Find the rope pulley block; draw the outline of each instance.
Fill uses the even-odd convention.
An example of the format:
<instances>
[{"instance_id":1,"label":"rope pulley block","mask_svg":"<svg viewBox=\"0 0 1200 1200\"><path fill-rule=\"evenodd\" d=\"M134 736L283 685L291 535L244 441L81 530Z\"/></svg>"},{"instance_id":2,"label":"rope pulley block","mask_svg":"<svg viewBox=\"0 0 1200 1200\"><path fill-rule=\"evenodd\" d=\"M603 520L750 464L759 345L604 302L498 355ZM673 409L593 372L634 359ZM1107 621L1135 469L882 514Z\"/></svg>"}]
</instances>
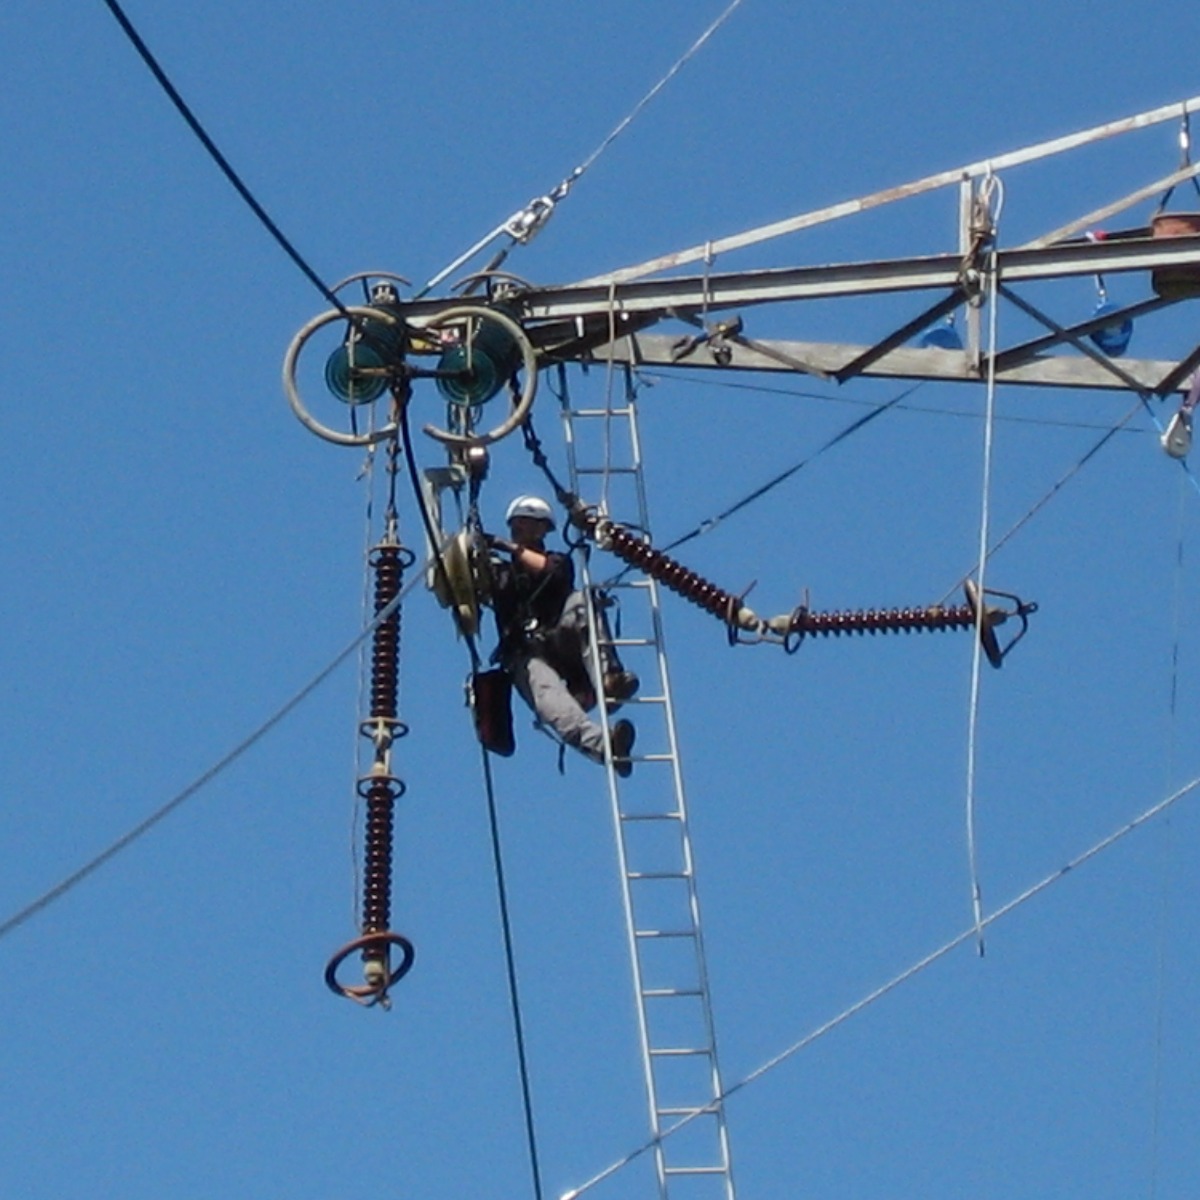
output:
<instances>
[{"instance_id":1,"label":"rope pulley block","mask_svg":"<svg viewBox=\"0 0 1200 1200\"><path fill-rule=\"evenodd\" d=\"M434 566L429 573L431 589L442 607L454 609L457 614L457 628L462 636L474 636L479 630L481 600L490 595L490 578L487 571L486 555L480 553L475 535L465 528L444 541L441 547L441 567Z\"/></svg>"}]
</instances>

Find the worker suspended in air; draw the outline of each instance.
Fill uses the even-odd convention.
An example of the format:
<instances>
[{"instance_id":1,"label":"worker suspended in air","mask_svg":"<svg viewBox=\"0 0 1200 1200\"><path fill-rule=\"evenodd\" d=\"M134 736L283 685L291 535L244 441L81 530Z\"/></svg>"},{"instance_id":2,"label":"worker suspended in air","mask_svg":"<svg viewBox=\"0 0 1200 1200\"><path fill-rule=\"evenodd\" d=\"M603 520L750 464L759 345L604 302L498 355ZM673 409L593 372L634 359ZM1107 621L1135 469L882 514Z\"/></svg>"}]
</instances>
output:
<instances>
[{"instance_id":1,"label":"worker suspended in air","mask_svg":"<svg viewBox=\"0 0 1200 1200\"><path fill-rule=\"evenodd\" d=\"M545 539L556 527L550 504L537 496L521 495L511 502L506 513L510 539L487 536L487 544L492 551L491 592L499 642L495 658L536 716L563 741L596 762L604 762L605 727L587 716L600 695L611 710L634 695L639 685L637 676L623 668L611 643L602 609L598 612L600 681L592 679L585 596L574 588L574 568L569 555L546 549ZM631 754L636 728L624 717L609 724L614 770L623 778L632 772Z\"/></svg>"}]
</instances>

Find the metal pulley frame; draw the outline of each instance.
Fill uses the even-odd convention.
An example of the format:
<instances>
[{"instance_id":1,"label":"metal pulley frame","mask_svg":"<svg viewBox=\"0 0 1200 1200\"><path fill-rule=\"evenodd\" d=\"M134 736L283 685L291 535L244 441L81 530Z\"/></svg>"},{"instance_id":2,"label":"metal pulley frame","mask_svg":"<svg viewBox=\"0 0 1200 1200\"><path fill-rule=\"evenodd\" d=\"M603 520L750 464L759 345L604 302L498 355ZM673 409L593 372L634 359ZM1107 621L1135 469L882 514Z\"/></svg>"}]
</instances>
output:
<instances>
[{"instance_id":1,"label":"metal pulley frame","mask_svg":"<svg viewBox=\"0 0 1200 1200\"><path fill-rule=\"evenodd\" d=\"M407 394L411 379L432 377L442 382L470 376L476 371L476 358L490 367L495 365L476 346L487 326L496 327L510 344L523 378L508 415L494 429L481 433L473 431L473 415L463 419L463 432L450 431L427 423L424 432L451 448L494 444L517 429L529 414L537 390L538 355L520 323L506 312L484 305L452 304L411 322L405 306L397 302L387 306L363 305L328 310L309 320L294 337L285 354L282 372L284 391L292 411L305 427L324 440L343 446L361 447L376 444L395 436L398 428L394 416L384 425L361 432L336 430L314 417L301 396L296 374L300 353L317 332L338 321L347 321L346 346L350 378L383 383L380 393ZM361 366L354 362L355 348L367 338L363 331L373 326L390 331L394 345L388 346L387 362ZM457 370L425 369L412 366L407 360L408 353L435 353L447 346L462 346L463 366ZM351 407L366 407L378 397L372 394L364 403L349 402ZM348 280L370 277L361 272Z\"/></svg>"}]
</instances>

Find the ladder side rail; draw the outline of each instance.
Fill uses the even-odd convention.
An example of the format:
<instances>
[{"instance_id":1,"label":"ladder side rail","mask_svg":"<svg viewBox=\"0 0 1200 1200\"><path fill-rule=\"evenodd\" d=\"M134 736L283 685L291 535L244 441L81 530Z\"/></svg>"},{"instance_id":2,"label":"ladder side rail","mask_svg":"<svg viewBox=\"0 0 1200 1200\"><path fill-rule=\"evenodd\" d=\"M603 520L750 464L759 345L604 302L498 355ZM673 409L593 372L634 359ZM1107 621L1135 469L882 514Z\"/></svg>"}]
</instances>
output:
<instances>
[{"instance_id":1,"label":"ladder side rail","mask_svg":"<svg viewBox=\"0 0 1200 1200\"><path fill-rule=\"evenodd\" d=\"M713 1014L690 829L687 817L686 792L678 749L678 738L666 651L658 581L650 579L649 595L668 737L685 859L686 882L694 935L702 1014L708 1046L710 1050L711 1100L714 1106L722 1162L725 1169L725 1188L727 1200L734 1200L735 1193L728 1133ZM631 393L627 403L633 455L637 468L635 483L639 512L639 522L643 529L650 529L641 452L640 431L637 416L636 398Z\"/></svg>"},{"instance_id":2,"label":"ladder side rail","mask_svg":"<svg viewBox=\"0 0 1200 1200\"><path fill-rule=\"evenodd\" d=\"M656 1080L654 1074L646 1004L641 998L644 987L642 964L636 938L636 921L629 881L629 870L624 824L621 818L620 794L611 759L606 763L607 784L615 834L627 944L637 1002L635 1006L645 1094L651 1130L655 1140L654 1162L660 1200L668 1200L667 1167L662 1141ZM599 685L602 675L599 658L599 627L592 598L592 579L589 554L585 551L580 554L580 581L585 599L588 628L590 667L598 688L597 703L600 720L608 737L608 716ZM563 389L562 414L570 490L578 496L580 473L574 427L575 415L570 408L569 393Z\"/></svg>"}]
</instances>

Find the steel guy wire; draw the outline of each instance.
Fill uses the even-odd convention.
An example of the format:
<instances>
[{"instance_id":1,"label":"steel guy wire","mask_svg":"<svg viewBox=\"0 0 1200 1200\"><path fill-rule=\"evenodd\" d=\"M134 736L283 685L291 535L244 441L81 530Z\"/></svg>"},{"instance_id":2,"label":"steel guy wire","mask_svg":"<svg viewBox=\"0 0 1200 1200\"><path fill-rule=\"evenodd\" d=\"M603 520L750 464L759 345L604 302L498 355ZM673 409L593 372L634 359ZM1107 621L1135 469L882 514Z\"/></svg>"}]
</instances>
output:
<instances>
[{"instance_id":1,"label":"steel guy wire","mask_svg":"<svg viewBox=\"0 0 1200 1200\"><path fill-rule=\"evenodd\" d=\"M743 0L733 0L665 74L606 136L597 147L554 188L546 195L535 199L491 230L429 280L415 295L414 300L422 297L506 233L510 236L510 244L499 252L489 269L494 269L502 264L513 244L527 242L548 220L556 204L567 196L574 185L640 114L643 110L715 33L741 4Z\"/></svg>"},{"instance_id":2,"label":"steel guy wire","mask_svg":"<svg viewBox=\"0 0 1200 1200\"><path fill-rule=\"evenodd\" d=\"M664 552L670 551L714 529L727 518L756 501L834 447L895 406L922 386L923 380L905 389L892 398L872 408L869 412L854 420L820 446L817 450L778 474L733 504L712 517L701 522L687 533L672 541L662 548Z\"/></svg>"},{"instance_id":3,"label":"steel guy wire","mask_svg":"<svg viewBox=\"0 0 1200 1200\"><path fill-rule=\"evenodd\" d=\"M679 1132L699 1117L709 1114L719 1105L918 975L957 948L977 936L977 926L973 923L957 935L792 1044L725 1090L710 1103L690 1113L662 1133L661 1137L647 1141L577 1187L563 1193L561 1200L573 1200L651 1150L658 1142ZM1004 918L1157 816L1165 812L1200 785L1198 776L1123 825L983 918L981 924L987 928Z\"/></svg>"},{"instance_id":4,"label":"steel guy wire","mask_svg":"<svg viewBox=\"0 0 1200 1200\"><path fill-rule=\"evenodd\" d=\"M693 383L716 389L741 390L764 394L815 400L860 407L876 407L875 402L855 396L817 392L715 378L708 376L693 376L673 371L669 373L638 366L636 373L639 378L654 384L665 381L677 383ZM1038 425L1053 428L1102 430L1110 427L1104 423L1024 416L1013 414L996 414L996 424L1012 423ZM897 411L974 420L981 419L976 411L936 407L931 405L902 405L897 405ZM1136 429L1127 431L1131 434L1145 435L1146 430Z\"/></svg>"},{"instance_id":5,"label":"steel guy wire","mask_svg":"<svg viewBox=\"0 0 1200 1200\"><path fill-rule=\"evenodd\" d=\"M1108 428L1092 447L1059 478L1043 496L988 549L986 557L988 561L1071 480L1108 442L1114 438L1143 407L1143 402L1139 399L1116 424ZM970 576L970 567L941 598L938 603L944 604L965 581Z\"/></svg>"},{"instance_id":6,"label":"steel guy wire","mask_svg":"<svg viewBox=\"0 0 1200 1200\"><path fill-rule=\"evenodd\" d=\"M348 659L373 632L376 626L387 619L414 587L423 580L419 573L368 625L323 668L246 737L178 793L101 852L56 885L0 923L0 940L38 913L62 897L122 851L126 849L207 785L249 750L296 708Z\"/></svg>"}]
</instances>

